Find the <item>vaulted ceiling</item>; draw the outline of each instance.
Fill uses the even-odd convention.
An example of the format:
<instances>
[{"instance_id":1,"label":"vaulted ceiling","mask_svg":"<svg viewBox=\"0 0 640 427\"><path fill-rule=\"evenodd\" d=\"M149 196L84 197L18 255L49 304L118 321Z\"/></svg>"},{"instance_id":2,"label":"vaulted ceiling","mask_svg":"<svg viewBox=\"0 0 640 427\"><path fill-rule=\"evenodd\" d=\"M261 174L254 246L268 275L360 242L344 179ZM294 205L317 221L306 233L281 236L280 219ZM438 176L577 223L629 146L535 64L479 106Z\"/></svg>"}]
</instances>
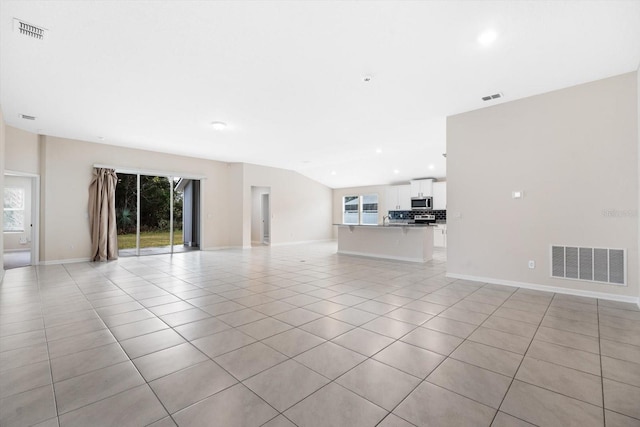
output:
<instances>
[{"instance_id":1,"label":"vaulted ceiling","mask_svg":"<svg viewBox=\"0 0 640 427\"><path fill-rule=\"evenodd\" d=\"M0 7L0 102L7 124L36 133L232 162L245 162L292 169L333 188L401 182L418 177L446 177L446 116L637 70L640 62L640 1L99 1L2 1ZM42 40L20 34L15 19L46 29ZM504 96L487 102L481 97L498 93ZM213 121L228 125L216 131ZM21 114L35 116L35 120L22 119Z\"/></svg>"}]
</instances>

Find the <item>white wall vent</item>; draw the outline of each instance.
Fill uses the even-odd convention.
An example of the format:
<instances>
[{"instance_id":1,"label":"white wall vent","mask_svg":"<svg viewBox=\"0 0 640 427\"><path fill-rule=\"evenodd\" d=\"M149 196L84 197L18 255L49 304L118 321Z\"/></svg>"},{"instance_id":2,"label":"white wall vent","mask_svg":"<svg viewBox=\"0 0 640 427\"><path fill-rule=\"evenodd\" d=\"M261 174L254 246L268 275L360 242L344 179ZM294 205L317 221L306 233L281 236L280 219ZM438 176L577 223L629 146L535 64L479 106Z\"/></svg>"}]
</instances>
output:
<instances>
[{"instance_id":1,"label":"white wall vent","mask_svg":"<svg viewBox=\"0 0 640 427\"><path fill-rule=\"evenodd\" d=\"M626 286L626 251L622 249L600 248L590 248L566 246L551 246L551 273L552 277L595 282Z\"/></svg>"},{"instance_id":2,"label":"white wall vent","mask_svg":"<svg viewBox=\"0 0 640 427\"><path fill-rule=\"evenodd\" d=\"M33 25L16 18L14 18L14 30L20 34L25 36L39 40L44 40L47 30L44 28Z\"/></svg>"},{"instance_id":3,"label":"white wall vent","mask_svg":"<svg viewBox=\"0 0 640 427\"><path fill-rule=\"evenodd\" d=\"M34 116L24 114L20 114L20 118L27 120L32 120L30 121L36 120L36 117Z\"/></svg>"}]
</instances>

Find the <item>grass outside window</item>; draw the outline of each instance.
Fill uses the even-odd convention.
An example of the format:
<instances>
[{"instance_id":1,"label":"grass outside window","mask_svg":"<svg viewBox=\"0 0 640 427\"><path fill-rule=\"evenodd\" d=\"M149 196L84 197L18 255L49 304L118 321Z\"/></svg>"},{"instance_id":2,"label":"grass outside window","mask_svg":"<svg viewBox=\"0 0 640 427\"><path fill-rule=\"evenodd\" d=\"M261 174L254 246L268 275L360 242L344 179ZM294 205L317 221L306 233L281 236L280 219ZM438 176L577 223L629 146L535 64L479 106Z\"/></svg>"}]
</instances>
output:
<instances>
[{"instance_id":1,"label":"grass outside window","mask_svg":"<svg viewBox=\"0 0 640 427\"><path fill-rule=\"evenodd\" d=\"M140 248L170 246L170 231L151 231L149 232L140 232ZM136 233L124 234L118 235L118 249L129 249L136 248ZM183 237L182 230L174 230L174 245L183 245Z\"/></svg>"}]
</instances>

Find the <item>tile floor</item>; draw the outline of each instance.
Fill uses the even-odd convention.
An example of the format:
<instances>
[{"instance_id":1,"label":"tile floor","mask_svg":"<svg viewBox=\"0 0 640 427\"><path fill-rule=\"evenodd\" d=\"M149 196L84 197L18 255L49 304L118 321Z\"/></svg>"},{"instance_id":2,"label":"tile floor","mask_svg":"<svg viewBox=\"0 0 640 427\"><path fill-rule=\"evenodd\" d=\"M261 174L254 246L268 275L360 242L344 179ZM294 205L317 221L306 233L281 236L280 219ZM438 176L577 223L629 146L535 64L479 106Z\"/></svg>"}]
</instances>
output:
<instances>
[{"instance_id":1,"label":"tile floor","mask_svg":"<svg viewBox=\"0 0 640 427\"><path fill-rule=\"evenodd\" d=\"M427 266L335 255L335 243L312 245L186 253L122 259L116 262L31 267L7 271L0 289L0 426L291 426L604 426L640 426L640 309L629 304L446 279L442 254Z\"/></svg>"}]
</instances>

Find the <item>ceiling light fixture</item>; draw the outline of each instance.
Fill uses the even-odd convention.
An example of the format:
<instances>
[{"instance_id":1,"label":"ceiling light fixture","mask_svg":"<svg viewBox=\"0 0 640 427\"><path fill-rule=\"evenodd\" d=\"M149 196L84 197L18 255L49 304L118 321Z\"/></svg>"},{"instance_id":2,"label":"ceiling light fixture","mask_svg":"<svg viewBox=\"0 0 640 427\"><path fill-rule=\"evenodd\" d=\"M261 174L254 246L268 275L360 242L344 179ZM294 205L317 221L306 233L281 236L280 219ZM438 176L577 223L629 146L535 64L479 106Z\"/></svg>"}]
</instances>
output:
<instances>
[{"instance_id":1,"label":"ceiling light fixture","mask_svg":"<svg viewBox=\"0 0 640 427\"><path fill-rule=\"evenodd\" d=\"M477 39L478 43L482 45L483 46L488 46L492 44L497 38L497 34L496 31L490 29L485 31L479 35Z\"/></svg>"},{"instance_id":2,"label":"ceiling light fixture","mask_svg":"<svg viewBox=\"0 0 640 427\"><path fill-rule=\"evenodd\" d=\"M432 170L436 167L432 164L431 164L427 167L431 170Z\"/></svg>"},{"instance_id":3,"label":"ceiling light fixture","mask_svg":"<svg viewBox=\"0 0 640 427\"><path fill-rule=\"evenodd\" d=\"M395 174L399 174L400 171L396 169L394 169L393 172Z\"/></svg>"},{"instance_id":4,"label":"ceiling light fixture","mask_svg":"<svg viewBox=\"0 0 640 427\"><path fill-rule=\"evenodd\" d=\"M381 148L377 148L376 151L377 154L381 154L382 153L382 149Z\"/></svg>"},{"instance_id":5,"label":"ceiling light fixture","mask_svg":"<svg viewBox=\"0 0 640 427\"><path fill-rule=\"evenodd\" d=\"M331 171L331 175L335 176L337 173L335 170L333 171Z\"/></svg>"},{"instance_id":6,"label":"ceiling light fixture","mask_svg":"<svg viewBox=\"0 0 640 427\"><path fill-rule=\"evenodd\" d=\"M223 122L219 121L210 122L213 129L219 131L223 130L227 128L227 124Z\"/></svg>"}]
</instances>

